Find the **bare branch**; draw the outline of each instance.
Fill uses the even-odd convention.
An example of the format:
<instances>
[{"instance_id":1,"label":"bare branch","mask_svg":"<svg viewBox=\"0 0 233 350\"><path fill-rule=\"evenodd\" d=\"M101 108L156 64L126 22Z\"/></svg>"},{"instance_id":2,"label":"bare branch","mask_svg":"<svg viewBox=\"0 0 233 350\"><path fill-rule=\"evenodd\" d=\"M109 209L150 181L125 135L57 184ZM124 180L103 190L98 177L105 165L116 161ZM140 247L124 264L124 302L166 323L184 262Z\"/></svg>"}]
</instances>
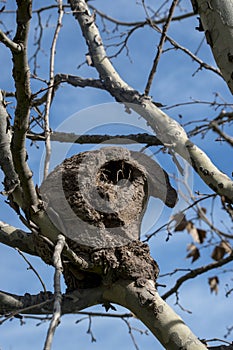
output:
<instances>
[{"instance_id":1,"label":"bare branch","mask_svg":"<svg viewBox=\"0 0 233 350\"><path fill-rule=\"evenodd\" d=\"M192 165L194 169L209 187L217 193L224 196L229 202L233 202L233 183L231 179L220 171L211 161L206 154L189 140L187 134L178 122L171 118L158 108L149 97L140 94L126 83L118 74L107 57L98 29L94 22L94 17L90 13L87 4L84 0L69 0L75 17L78 20L89 49L92 60L106 88L116 100L125 103L129 103L131 108L144 117L163 143L188 161Z\"/></svg>"},{"instance_id":2,"label":"bare branch","mask_svg":"<svg viewBox=\"0 0 233 350\"><path fill-rule=\"evenodd\" d=\"M174 286L167 292L162 296L162 297L165 301L168 297L177 292L181 285L188 280L192 279L198 276L211 270L215 269L224 265L232 261L233 259L233 254L230 254L229 256L216 262L211 263L205 266L200 267L196 269L192 270L183 276L178 279L177 280Z\"/></svg>"},{"instance_id":3,"label":"bare branch","mask_svg":"<svg viewBox=\"0 0 233 350\"><path fill-rule=\"evenodd\" d=\"M58 37L62 24L62 19L64 11L63 12L63 7L62 0L58 0L58 18L56 27L52 43L50 54L50 76L48 85L49 89L47 93L47 96L45 109L44 122L45 142L46 152L44 164L44 179L48 176L49 166L51 154L50 134L49 117L49 113L52 100L53 93L54 77L54 69L55 55L56 45Z\"/></svg>"},{"instance_id":4,"label":"bare branch","mask_svg":"<svg viewBox=\"0 0 233 350\"><path fill-rule=\"evenodd\" d=\"M30 73L27 58L27 46L29 27L31 16L31 1L27 0L28 1L18 2L17 17L17 30L14 41L22 46L22 52L16 52L12 51L13 61L14 66L13 71L13 76L16 88L16 96L17 104L15 113L14 132L12 139L12 150L14 165L19 177L24 193L24 200L23 207L26 212L29 212L31 205L38 205L38 200L32 178L32 173L26 161L27 155L25 145L26 134L28 130L30 107L31 92L30 87Z\"/></svg>"},{"instance_id":5,"label":"bare branch","mask_svg":"<svg viewBox=\"0 0 233 350\"><path fill-rule=\"evenodd\" d=\"M143 25L149 22L145 21L147 22L140 21L134 22L127 22L116 19L112 17L101 11L92 5L90 3L89 7L93 10L101 17L117 25L122 26L130 27L133 26ZM194 16L194 14L193 12L189 12L182 15L174 16L172 19L172 21L180 21L180 20ZM163 18L157 20L153 20L152 23L155 24L161 24L167 21L167 17L163 17Z\"/></svg>"},{"instance_id":6,"label":"bare branch","mask_svg":"<svg viewBox=\"0 0 233 350\"><path fill-rule=\"evenodd\" d=\"M33 234L24 231L16 228L15 227L0 221L0 242L13 248L17 248L24 252L29 254L32 255L38 256L37 247L35 242L33 238Z\"/></svg>"},{"instance_id":7,"label":"bare branch","mask_svg":"<svg viewBox=\"0 0 233 350\"><path fill-rule=\"evenodd\" d=\"M197 56L194 54L188 49L176 42L175 40L168 36L166 36L166 40L168 40L175 49L178 49L182 51L192 58L192 59L200 65L200 69L204 68L214 72L215 73L222 78L224 78L223 77L219 69L212 66L203 61ZM160 33L162 31L157 27L156 31L157 30L159 29Z\"/></svg>"},{"instance_id":8,"label":"bare branch","mask_svg":"<svg viewBox=\"0 0 233 350\"><path fill-rule=\"evenodd\" d=\"M100 80L89 78L84 78L67 74L63 74L61 73L55 75L53 81L54 79L53 86L51 83L48 88L42 89L36 93L33 97L32 106L38 106L43 104L46 103L48 97L48 92L47 90L51 91L52 96L54 96L55 92L59 87L60 83L67 83L75 87L91 87L98 88L104 90L105 90L105 88L104 84ZM40 94L45 91L47 92L43 95L43 96L39 98L34 98L39 94Z\"/></svg>"},{"instance_id":9,"label":"bare branch","mask_svg":"<svg viewBox=\"0 0 233 350\"><path fill-rule=\"evenodd\" d=\"M127 37L127 41L129 36L130 35L138 28L140 28L146 25L149 25L162 35L162 31L158 26L159 24L164 23L168 20L168 16L161 19L156 20L152 20L148 18L146 21L132 22L126 22L115 19L110 16L109 16L97 9L92 5L88 6L95 11L103 18L104 18L117 25L132 27L135 27L130 32ZM222 77L220 70L210 65L203 61L189 50L178 43L173 39L170 37L166 35L165 39L171 43L175 48L180 50L187 54L189 56L200 65L200 69L204 68L212 71ZM172 17L171 21L177 21L190 17L194 15L194 13L188 13L183 15Z\"/></svg>"},{"instance_id":10,"label":"bare branch","mask_svg":"<svg viewBox=\"0 0 233 350\"><path fill-rule=\"evenodd\" d=\"M191 350L206 350L205 345L201 343L187 327L183 321L168 305L159 295L152 280L143 281L143 286L137 286L137 283L130 281L124 281L126 280L118 282L110 288L106 289L104 296L107 300L120 304L126 307L136 315L140 315L140 319L150 330L157 338L166 349L170 348L175 349L183 347Z\"/></svg>"},{"instance_id":11,"label":"bare branch","mask_svg":"<svg viewBox=\"0 0 233 350\"><path fill-rule=\"evenodd\" d=\"M30 270L32 270L35 274L39 280L45 293L47 292L45 285L42 279L39 274L30 262L22 252L17 248L16 249L17 251L22 257L28 265Z\"/></svg>"},{"instance_id":12,"label":"bare branch","mask_svg":"<svg viewBox=\"0 0 233 350\"><path fill-rule=\"evenodd\" d=\"M22 51L22 48L20 44L16 43L9 38L8 37L5 33L0 30L0 42L1 42L12 51L16 52L18 53Z\"/></svg>"},{"instance_id":13,"label":"bare branch","mask_svg":"<svg viewBox=\"0 0 233 350\"><path fill-rule=\"evenodd\" d=\"M53 293L47 291L46 293L40 292L39 294L33 295L27 293L22 296L5 292L0 290L0 314L4 315L10 313L8 319L12 317L13 314L44 315L53 314L54 297ZM84 289L76 290L70 293L64 294L62 296L62 314L71 314L79 313L79 311L96 304L103 304L105 300L103 295L105 288L101 287L95 287L97 288Z\"/></svg>"},{"instance_id":14,"label":"bare branch","mask_svg":"<svg viewBox=\"0 0 233 350\"><path fill-rule=\"evenodd\" d=\"M55 268L54 281L54 297L55 295L54 302L53 314L52 318L48 331L44 347L44 350L50 350L51 348L53 337L56 329L60 322L62 297L61 290L60 280L62 273L63 269L61 257L61 254L65 244L65 238L63 235L59 235L57 243L55 247L53 258L53 263Z\"/></svg>"},{"instance_id":15,"label":"bare branch","mask_svg":"<svg viewBox=\"0 0 233 350\"><path fill-rule=\"evenodd\" d=\"M218 124L214 121L210 123L210 125L215 132L218 133L218 134L221 138L227 142L232 146L233 146L233 138L228 135L219 128Z\"/></svg>"},{"instance_id":16,"label":"bare branch","mask_svg":"<svg viewBox=\"0 0 233 350\"><path fill-rule=\"evenodd\" d=\"M19 183L18 176L15 171L10 147L11 139L11 135L8 114L6 110L6 103L4 100L4 96L1 90L0 92L0 165L4 173L5 177L4 182L5 190L8 194L13 191Z\"/></svg>"},{"instance_id":17,"label":"bare branch","mask_svg":"<svg viewBox=\"0 0 233 350\"><path fill-rule=\"evenodd\" d=\"M76 87L94 87L100 89L105 90L105 86L101 80L97 79L87 78L83 78L79 76L75 76L67 74L65 74L59 73L61 74L56 74L55 79L55 84L65 82Z\"/></svg>"},{"instance_id":18,"label":"bare branch","mask_svg":"<svg viewBox=\"0 0 233 350\"><path fill-rule=\"evenodd\" d=\"M166 38L166 34L168 30L174 12L177 4L178 2L178 0L174 0L171 5L168 16L162 30L161 36L157 51L156 55L154 59L153 65L149 74L148 80L146 85L144 94L147 95L148 95L151 87L154 76L156 72L157 66L162 53L164 42L165 44ZM152 26L154 25L152 24L151 24Z\"/></svg>"},{"instance_id":19,"label":"bare branch","mask_svg":"<svg viewBox=\"0 0 233 350\"><path fill-rule=\"evenodd\" d=\"M0 325L7 320L13 317L18 314L22 313L29 314L46 314L51 313L52 307L52 303L54 299L53 295L50 291L45 293L41 292L36 295L31 295L27 293L23 296L20 296L6 292L0 291L0 314L2 315L6 314L6 316L1 322L0 320Z\"/></svg>"},{"instance_id":20,"label":"bare branch","mask_svg":"<svg viewBox=\"0 0 233 350\"><path fill-rule=\"evenodd\" d=\"M144 133L140 134L136 134L114 135L80 135L72 133L58 132L52 132L50 137L52 142L53 141L64 143L90 144L99 144L104 142L106 144L127 144L138 143L145 144L149 146L156 146L163 145L162 143L156 136ZM34 141L44 141L44 134L40 134L28 133L27 138Z\"/></svg>"}]
</instances>

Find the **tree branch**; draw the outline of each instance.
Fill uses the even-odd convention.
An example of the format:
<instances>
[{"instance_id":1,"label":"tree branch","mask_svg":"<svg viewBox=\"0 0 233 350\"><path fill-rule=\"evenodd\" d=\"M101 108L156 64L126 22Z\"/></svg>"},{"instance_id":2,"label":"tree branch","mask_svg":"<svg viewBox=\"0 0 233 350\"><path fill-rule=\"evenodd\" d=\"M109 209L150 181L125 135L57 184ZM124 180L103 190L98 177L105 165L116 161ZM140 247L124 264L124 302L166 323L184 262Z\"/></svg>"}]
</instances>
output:
<instances>
[{"instance_id":1,"label":"tree branch","mask_svg":"<svg viewBox=\"0 0 233 350\"><path fill-rule=\"evenodd\" d=\"M16 43L9 38L5 33L0 30L0 41L7 47L12 51L13 51L18 53L22 51L22 48L20 44Z\"/></svg>"},{"instance_id":2,"label":"tree branch","mask_svg":"<svg viewBox=\"0 0 233 350\"><path fill-rule=\"evenodd\" d=\"M125 83L116 71L107 57L98 29L94 22L94 15L90 14L87 3L83 0L69 0L72 9L75 17L79 23L83 34L86 40L93 63L99 74L101 80L105 85L106 88L117 101L129 104L130 107L145 118L163 144L169 147L180 155L190 163L194 169L210 188L220 195L225 197L229 202L233 203L233 182L229 177L217 169L205 153L190 141L186 133L179 123L167 115L157 107L150 98L140 94Z\"/></svg>"},{"instance_id":3,"label":"tree branch","mask_svg":"<svg viewBox=\"0 0 233 350\"><path fill-rule=\"evenodd\" d=\"M165 300L168 298L168 297L177 292L177 291L183 283L190 279L192 279L198 276L211 270L215 269L224 265L232 261L233 259L233 254L230 254L229 256L216 262L214 262L205 266L200 267L196 269L192 270L183 276L178 279L173 287L161 297Z\"/></svg>"},{"instance_id":4,"label":"tree branch","mask_svg":"<svg viewBox=\"0 0 233 350\"><path fill-rule=\"evenodd\" d=\"M53 314L47 334L46 341L45 340L44 350L50 350L51 348L53 337L56 329L60 322L62 297L60 280L63 270L62 262L61 258L61 254L65 244L65 238L63 235L59 235L58 240L55 247L53 258L53 263L55 268L54 281L54 299Z\"/></svg>"},{"instance_id":5,"label":"tree branch","mask_svg":"<svg viewBox=\"0 0 233 350\"><path fill-rule=\"evenodd\" d=\"M37 251L37 246L35 242L32 234L16 228L15 227L0 221L0 243L2 243L13 248L17 248L21 251L22 251L31 255L39 256L38 252Z\"/></svg>"},{"instance_id":6,"label":"tree branch","mask_svg":"<svg viewBox=\"0 0 233 350\"><path fill-rule=\"evenodd\" d=\"M166 40L166 34L168 30L174 12L177 4L178 2L178 0L174 0L171 5L168 16L163 27L163 29L161 35L160 41L158 46L157 53L154 60L153 65L149 74L148 80L146 86L144 94L147 95L148 95L153 81L154 76L156 72L157 66L162 53L163 46Z\"/></svg>"},{"instance_id":7,"label":"tree branch","mask_svg":"<svg viewBox=\"0 0 233 350\"><path fill-rule=\"evenodd\" d=\"M12 139L12 152L15 169L18 174L24 195L23 209L28 213L32 205L38 206L38 200L32 178L32 173L26 161L27 155L25 146L26 134L28 130L29 122L31 92L30 87L30 73L27 58L27 44L30 20L31 18L31 0L18 2L17 17L17 29L14 41L16 43L22 47L22 51L18 52L12 51L13 61L14 66L13 69L13 77L15 82L17 103L15 112L14 129L14 133Z\"/></svg>"},{"instance_id":8,"label":"tree branch","mask_svg":"<svg viewBox=\"0 0 233 350\"><path fill-rule=\"evenodd\" d=\"M54 71L55 55L56 45L58 37L62 24L63 13L64 13L63 9L62 0L58 0L58 17L57 24L54 35L50 52L50 74L48 86L49 89L47 93L47 96L45 108L44 123L45 141L45 145L46 151L44 165L44 179L48 176L49 166L51 154L50 132L49 119L49 113L52 101L53 92L54 80L55 80L54 75Z\"/></svg>"},{"instance_id":9,"label":"tree branch","mask_svg":"<svg viewBox=\"0 0 233 350\"><path fill-rule=\"evenodd\" d=\"M89 7L94 11L101 17L117 25L122 26L130 27L133 26L140 26L145 24L149 22L144 22L140 21L136 22L127 22L116 19L112 17L101 11L92 5L90 3ZM172 21L180 21L180 20L194 16L194 14L193 12L189 12L182 15L174 16L172 19ZM167 21L167 17L164 17L156 20L154 20L151 22L154 24L161 24Z\"/></svg>"},{"instance_id":10,"label":"tree branch","mask_svg":"<svg viewBox=\"0 0 233 350\"><path fill-rule=\"evenodd\" d=\"M209 44L216 62L221 71L225 81L230 89L231 93L233 93L233 78L232 74L233 68L233 42L232 23L230 14L232 13L232 3L227 0L217 1L212 1L209 7L209 3L201 0L196 0L195 3L196 11L200 16L201 24L205 33L207 43Z\"/></svg>"},{"instance_id":11,"label":"tree branch","mask_svg":"<svg viewBox=\"0 0 233 350\"><path fill-rule=\"evenodd\" d=\"M3 171L5 176L4 183L5 190L8 194L13 191L19 183L18 176L14 168L11 150L10 147L11 139L11 135L9 122L9 118L8 114L6 110L6 103L4 100L4 95L0 89L0 165Z\"/></svg>"},{"instance_id":12,"label":"tree branch","mask_svg":"<svg viewBox=\"0 0 233 350\"><path fill-rule=\"evenodd\" d=\"M90 144L99 144L104 142L106 144L121 144L127 144L138 143L145 144L149 146L159 146L163 145L162 143L156 136L145 133L139 134L112 135L80 135L72 133L58 132L55 131L51 133L51 141L54 141L64 143ZM27 138L33 141L44 141L44 134L40 134L28 133Z\"/></svg>"},{"instance_id":13,"label":"tree branch","mask_svg":"<svg viewBox=\"0 0 233 350\"><path fill-rule=\"evenodd\" d=\"M126 307L137 316L137 314L140 319L150 330L166 349L175 349L198 350L206 350L206 346L199 341L182 320L159 295L155 287L154 281L150 280L142 281L139 287L136 283L129 281L118 281L111 288L107 288L103 295L106 300L119 304Z\"/></svg>"},{"instance_id":14,"label":"tree branch","mask_svg":"<svg viewBox=\"0 0 233 350\"><path fill-rule=\"evenodd\" d=\"M54 299L54 294L50 292L40 292L39 294L33 295L27 293L22 296L5 292L6 291L0 291L0 314L4 315L9 313L20 314L29 314L45 315L53 313ZM90 306L104 303L103 293L106 288L100 287L85 289L76 290L72 292L68 293L62 295L62 314L74 314Z\"/></svg>"},{"instance_id":15,"label":"tree branch","mask_svg":"<svg viewBox=\"0 0 233 350\"><path fill-rule=\"evenodd\" d=\"M23 194L20 203L14 192L13 195L13 199L24 211L27 220L31 219L37 224L41 231L41 233L48 237L53 241L56 241L59 232L49 219L37 194L32 178L32 173L27 162L26 141L26 137L29 127L29 120L32 96L30 86L30 73L27 54L28 36L31 14L31 8L32 4L31 0L26 0L24 1L18 1L17 16L17 27L16 34L13 41L21 46L22 50L21 52L12 51L13 61L13 77L15 82L16 92L16 106L14 124L13 129L14 131L11 143L12 156L15 170L18 174Z\"/></svg>"},{"instance_id":16,"label":"tree branch","mask_svg":"<svg viewBox=\"0 0 233 350\"><path fill-rule=\"evenodd\" d=\"M221 130L218 125L216 121L214 121L210 123L210 125L215 132L224 140L230 144L232 147L233 145L233 137L231 137Z\"/></svg>"},{"instance_id":17,"label":"tree branch","mask_svg":"<svg viewBox=\"0 0 233 350\"><path fill-rule=\"evenodd\" d=\"M101 80L97 79L87 78L83 78L79 76L74 76L69 74L65 74L59 73L61 74L56 74L54 81L55 84L65 82L76 87L92 87L100 89L105 90L105 86Z\"/></svg>"}]
</instances>

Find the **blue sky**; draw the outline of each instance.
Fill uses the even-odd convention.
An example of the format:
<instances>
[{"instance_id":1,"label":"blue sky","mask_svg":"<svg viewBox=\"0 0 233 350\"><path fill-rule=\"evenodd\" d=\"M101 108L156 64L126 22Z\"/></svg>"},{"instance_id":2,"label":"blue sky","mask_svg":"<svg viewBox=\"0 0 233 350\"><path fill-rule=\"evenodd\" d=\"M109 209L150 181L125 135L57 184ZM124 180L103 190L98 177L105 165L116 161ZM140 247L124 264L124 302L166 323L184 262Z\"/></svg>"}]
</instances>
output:
<instances>
[{"instance_id":1,"label":"blue sky","mask_svg":"<svg viewBox=\"0 0 233 350\"><path fill-rule=\"evenodd\" d=\"M199 66L191 58L178 50L168 50L161 58L151 92L153 99L168 106L178 103L188 102L192 99L203 101L213 101L215 92L219 93L228 103L232 103L232 98L224 81L212 72L202 70L193 75ZM230 279L229 274L221 273L224 269L220 271L220 284L219 295L209 294L208 279L214 272L185 283L180 292L180 302L183 307L192 311L192 315L183 311L175 303L173 296L167 300L200 338L222 338L226 331L226 327L232 325L232 295L225 299L226 284ZM83 316L73 315L62 317L62 322L55 335L53 349L96 349L94 350L113 348L135 349L124 321L99 318L93 319L92 330L98 342L90 343L90 337L86 332L88 328L88 319L76 324L74 322ZM87 110L96 111L114 102L107 93L89 88L81 89L65 85L57 91L51 110L51 128L60 130L65 125L70 127L70 117L78 113L74 127L77 131L81 129L85 131L96 127L96 118L91 122L91 113L86 120ZM149 71L152 64L159 36L148 27L135 32L129 41L131 62L124 51L117 59L111 59L118 71L127 82L141 92L145 87ZM64 14L64 23L57 46L55 72L81 75L81 76L98 78L94 68L84 65L77 69L80 64L85 61L86 46L77 24L71 15ZM150 241L152 256L157 260L162 273L171 272L174 268L193 268L211 261L209 257L211 250L207 248L201 250L201 258L192 265L185 259L187 244L193 240L186 232L177 232L166 242L166 233L160 233ZM0 268L1 289L9 292L21 294L27 292L37 294L41 289L40 282L15 250L1 245ZM0 349L5 350L42 349L47 329L48 322L36 327L37 321L26 320L26 324L20 327L18 319L4 323L0 328ZM119 0L116 7L108 0L95 0L90 3L117 19L128 21L145 20L145 14L140 2ZM230 147L215 141L216 135L209 133L205 138L199 136L193 139L210 156L214 163L231 177ZM168 34L188 49L195 51L203 38L203 34L195 30L198 23L196 16L180 22L172 23ZM182 123L217 116L220 111L200 103L196 105L182 106L164 111L179 121L179 114L183 115ZM44 79L48 79L48 51L51 44L51 34L54 30L54 22L56 18L55 11L44 36L38 72ZM13 90L11 59L8 51L1 43L0 48L0 60L5 69L1 69L0 84L1 88L9 91ZM152 200L145 217L145 224L151 221L156 229L175 211L164 209L158 217L155 201ZM29 146L29 161L34 173L34 183L40 183L41 158L43 154L43 146L39 143L39 149ZM31 256L30 260L43 278L49 290L53 290L53 269ZM163 349L152 335L142 335L135 331L134 335L140 349L150 348ZM1 212L0 219L13 225L22 227L20 221L11 212L1 196ZM158 154L157 159L167 171L178 174L169 156ZM198 55L210 64L215 65L209 48L204 42ZM192 189L207 193L212 193L199 178L193 174ZM14 17L0 13L0 20L7 21L8 27L14 31ZM161 278L161 283L165 283L168 287L174 285L176 276ZM227 217L217 217L218 206L215 215L215 224L219 223L222 218L228 226ZM191 7L187 1L181 1L181 7L190 11ZM145 330L144 326L136 320L131 323L140 329ZM32 81L33 91L44 85ZM34 8L38 8L44 1L34 1ZM87 146L73 148L74 151L86 150ZM103 132L109 129L109 124L104 121ZM30 54L34 52L35 48L31 43L29 49ZM105 43L109 44L108 35L104 32ZM146 1L147 5L154 6L154 1ZM46 23L49 13L43 17L43 23ZM11 4L6 3L6 10L11 9ZM209 201L207 210L209 214L211 209ZM33 29L29 38L33 41ZM100 29L102 24L96 16ZM100 307L91 310L103 311ZM162 1L156 1L158 7ZM109 30L114 27L107 24ZM58 151L58 144L53 149ZM9 112L13 111L10 104Z\"/></svg>"}]
</instances>

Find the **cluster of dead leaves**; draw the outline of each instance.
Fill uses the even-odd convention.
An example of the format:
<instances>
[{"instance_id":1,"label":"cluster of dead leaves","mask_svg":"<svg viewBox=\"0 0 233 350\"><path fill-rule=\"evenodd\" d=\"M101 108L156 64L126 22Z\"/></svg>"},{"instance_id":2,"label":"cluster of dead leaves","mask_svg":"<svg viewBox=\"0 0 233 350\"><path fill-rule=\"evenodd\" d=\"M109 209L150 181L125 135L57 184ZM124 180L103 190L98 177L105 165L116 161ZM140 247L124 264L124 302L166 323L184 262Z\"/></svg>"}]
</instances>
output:
<instances>
[{"instance_id":1,"label":"cluster of dead leaves","mask_svg":"<svg viewBox=\"0 0 233 350\"><path fill-rule=\"evenodd\" d=\"M193 238L193 242L187 245L187 250L188 252L186 258L191 258L191 263L199 259L200 255L200 251L197 244L201 244L206 240L207 231L203 229L197 228L191 220L187 220L185 215L182 213L177 213L173 218L176 223L174 231L182 231L186 230ZM216 261L220 260L227 254L232 254L232 248L228 241L222 240L219 244L215 246L211 254L211 258ZM208 282L210 287L210 291L213 292L218 293L218 288L219 280L217 276L208 278ZM206 210L203 207L202 210Z\"/></svg>"}]
</instances>

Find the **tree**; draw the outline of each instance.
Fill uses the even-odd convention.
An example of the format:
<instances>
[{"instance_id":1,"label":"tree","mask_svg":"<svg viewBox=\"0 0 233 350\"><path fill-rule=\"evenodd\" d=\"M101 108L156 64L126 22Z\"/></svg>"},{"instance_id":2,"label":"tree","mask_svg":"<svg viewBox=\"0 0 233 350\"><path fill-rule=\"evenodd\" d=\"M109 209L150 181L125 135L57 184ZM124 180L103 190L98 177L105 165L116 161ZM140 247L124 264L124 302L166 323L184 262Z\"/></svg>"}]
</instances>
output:
<instances>
[{"instance_id":1,"label":"tree","mask_svg":"<svg viewBox=\"0 0 233 350\"><path fill-rule=\"evenodd\" d=\"M60 321L61 314L76 313L92 305L102 304L107 311L115 309L114 303L124 306L145 324L166 349L203 349L207 346L197 338L165 300L170 296L176 294L176 303L180 305L178 292L183 283L193 278L226 265L233 260L230 228L232 217L233 183L190 138L196 135L202 135L206 146L208 135L216 132L224 152L228 152L233 143L231 137L227 134L232 120L232 105L216 94L213 101L196 100L185 103L196 106L196 112L206 104L212 107L211 117L185 120L186 107L173 98L166 97L166 103L176 103L180 116L179 123L175 115L169 116L169 107L160 102L154 101L150 95L159 92L154 81L160 78L159 67L167 53L176 56L176 51L185 53L199 65L193 75L214 75L226 98L230 98L222 81L232 90L231 75L232 56L231 19L232 4L228 1L192 1L193 9L188 12L182 8L184 2L176 0L162 3L156 11L142 0L141 5L144 15L143 21L117 20L82 0L70 0L67 5L59 1L45 6L39 3L33 9L31 1L23 0L16 3L16 9L9 9L4 5L1 10L2 22L1 41L12 55L13 71L10 84L2 79L0 114L1 120L1 165L4 175L2 192L7 198L7 203L19 218L27 231L23 227L17 228L10 222L1 224L0 242L15 248L27 259L24 253L40 257L44 262L54 266L54 293L49 292L42 281L44 291L37 294L16 295L5 290L1 292L1 312L4 316L2 322L15 316L23 319L24 315L52 315L44 349L50 349L55 330ZM63 117L58 109L69 109L68 101L84 94L92 95L92 90L81 92L64 87L65 83L77 87L89 87L99 94L95 101L99 102L115 100L124 118L137 119L139 115L145 123L148 133L139 132L141 124L135 124L131 134L119 135L121 129L112 125L97 135L95 127L89 134L82 132L81 122L87 115L83 114L71 131L78 130L78 134L67 132L61 128L57 131L52 131L54 122L51 117L57 114L61 122ZM189 269L177 279L174 286L169 285L165 293L159 292L163 285L158 278L159 269L156 254L152 260L147 243L165 228L166 235L163 241L176 240L177 232L189 232L193 241L189 244L187 257L194 262L199 260L201 248L211 251L212 263L208 259L197 268ZM169 36L168 31L173 23L193 18L194 13L200 15L198 31L204 32L219 68L206 63ZM125 78L118 73L113 63L114 59L123 60L121 51L126 50L127 56L133 54L128 45L141 28L145 29L145 39L154 43L153 34L157 34L158 46L151 51L154 56L152 68L146 64L134 73L138 75L134 85L126 82L134 65L125 74ZM53 159L53 146L55 142L104 145L112 143L114 147L72 155L49 174L50 163ZM146 210L158 211L158 205L147 208L149 196L154 196L171 209L166 209L164 222L138 241L142 217ZM42 140L45 145L43 180L41 187L34 184L39 181L39 165L34 163L34 177L30 163L32 157L39 158L34 146ZM79 66L89 78L77 76L72 53L77 54L76 45L86 60L85 67ZM74 36L67 46L67 37L61 38L66 27L78 32L78 25L84 38L84 44ZM198 183L193 194L189 181L190 165L205 185ZM210 290L214 292L218 291L219 277L216 271L209 279ZM142 150L128 150L118 145L133 142L141 145ZM14 36L7 16L16 12L16 28ZM48 58L50 68L45 68L47 45L46 35L52 38ZM158 157L166 160L162 168L151 156L156 149ZM31 24L35 26L35 48L32 52L31 35ZM60 276L64 274L67 290L62 294ZM211 214L203 205L204 201L212 203ZM107 53L102 39L111 40ZM148 75L143 93L139 91L145 82L144 72ZM172 276L181 271L173 264ZM225 222L215 217L220 210ZM226 295L231 296L232 289L229 284ZM194 217L187 213L188 209L194 210ZM197 21L196 17L190 22L194 32L193 23ZM98 120L97 111L93 108L92 112ZM80 104L79 100L73 106L74 110ZM182 195L186 206L181 207ZM109 110L103 105L100 112ZM71 73L64 72L64 64ZM65 108L58 104L60 98ZM121 33L121 27L129 28ZM203 33L197 33L200 41ZM136 47L144 45L141 40ZM191 126L189 133L184 130ZM152 154L144 151L152 149ZM146 39L150 33L152 39ZM173 65L170 57L168 63ZM170 73L177 68L173 66ZM10 69L6 59L6 67Z\"/></svg>"}]
</instances>

